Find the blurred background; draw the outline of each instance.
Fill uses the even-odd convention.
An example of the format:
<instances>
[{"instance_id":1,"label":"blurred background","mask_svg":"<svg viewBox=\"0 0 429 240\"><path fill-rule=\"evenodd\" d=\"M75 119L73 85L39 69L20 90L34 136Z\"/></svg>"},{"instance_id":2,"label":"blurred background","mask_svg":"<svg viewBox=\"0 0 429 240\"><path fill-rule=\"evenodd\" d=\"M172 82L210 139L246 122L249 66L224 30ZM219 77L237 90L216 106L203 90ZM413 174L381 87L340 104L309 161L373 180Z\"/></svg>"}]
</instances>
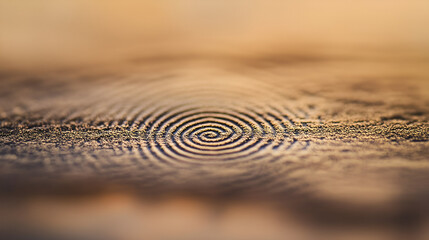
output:
<instances>
[{"instance_id":1,"label":"blurred background","mask_svg":"<svg viewBox=\"0 0 429 240\"><path fill-rule=\"evenodd\" d=\"M127 98L136 101L135 106L140 107L139 96L152 90L144 85L124 87L119 77L103 77L115 72L115 63L127 63L131 60L150 59L144 65L158 59L175 59L174 64L162 66L160 76L172 69L182 70L180 64L185 57L204 59L219 58L218 65L230 57L240 56L235 66L250 76L238 82L249 84L256 72L247 71L258 64L279 60L278 69L267 67L259 77L262 81L284 83L273 88L295 96L299 106L302 96L316 97L315 103L325 108L322 117L314 117L314 122L322 124L336 116L339 124L348 118L364 125L371 122L389 133L390 129L384 129L384 120L393 126L398 122L404 125L420 122L425 128L415 127L423 137L413 142L409 139L400 139L410 144L402 146L397 166L391 168L393 183L385 186L383 180L389 166L376 172L374 180L368 181L369 159L381 155L379 165L384 165L390 151L383 148L382 144L400 146L377 131L374 135L374 155L360 155L347 149L357 150L340 138L336 140L346 147L325 150L322 155L309 153L315 160L314 169L319 170L317 164L332 163L325 175L333 174L329 170L335 169L343 175L332 178L326 188L329 196L342 196L342 189L351 202L370 199L371 207L354 208L349 215L368 224L355 232L346 227L340 214L334 227L336 239L424 239L429 236L427 216L421 209L428 209L425 202L429 197L426 189L428 161L407 161L414 156L424 160L427 149L427 107L429 87L428 75L429 39L429 0L298 0L116 0L0 0L0 96L0 118L0 131L7 119L13 123L3 132L14 131L16 115L32 124L31 109L45 108L55 113L64 109L79 113L79 109L88 99L101 104L89 105L87 114L91 116L105 101L122 110ZM62 193L45 196L31 187L32 192L11 196L17 185L13 177L5 184L11 189L0 189L0 239L210 239L291 239L295 240L334 239L322 218L314 226L299 218L303 214L293 207L284 209L270 201L282 199L269 199L265 202L239 199L201 197L179 193L141 196L121 186L101 193L91 190L89 196L70 193L67 188L61 189ZM324 59L316 56L336 55L382 57L380 62L363 59L350 63L341 58L331 65L323 65ZM348 176L344 166L337 164L347 154L364 174L355 178ZM282 69L287 63L304 59L295 56L315 56L315 63L298 67L292 64ZM52 71L72 68L69 78L58 71L57 75L37 77L34 71ZM213 72L210 67L207 75L171 75L179 84L193 77L201 79ZM87 73L78 71L93 66L102 66L101 72ZM31 140L8 144L34 143L42 145L50 140L47 136L40 142ZM19 162L19 158L12 154L2 156L4 161ZM171 84L162 83L152 89L179 88ZM147 72L131 68L139 81ZM334 203L332 209L347 212L346 207ZM304 211L312 215L314 211L298 201ZM308 173L318 184L320 179L309 168ZM406 196L422 204L417 206L405 201ZM376 226L379 216L388 226ZM80 179L76 187L84 189L85 180ZM259 59L245 61L247 56L263 56ZM403 179L407 179L418 187L408 187ZM400 199L391 206L384 203L396 198ZM101 76L90 81L80 76ZM31 160L36 151L29 148L28 155ZM324 150L324 137L320 137L320 149ZM400 175L392 170L402 169L407 175ZM402 63L395 65L389 61L399 59ZM50 183L56 184L61 179L49 179ZM31 77L19 79L21 72ZM128 68L119 72L132 75ZM332 215L325 208L322 216ZM362 212L368 213L363 220L359 218ZM61 142L56 147L64 153ZM101 162L110 156L100 155ZM370 137L361 141L369 145ZM129 93L128 88L133 88L135 96ZM402 210L414 213L408 217ZM283 55L284 59L267 56ZM412 110L416 116L407 118ZM42 113L48 121L51 115ZM307 230L319 227L315 233ZM18 128L25 129L28 125L22 124ZM417 228L420 235L413 238ZM72 103L78 107L67 109ZM357 118L349 117L356 111ZM137 169L132 164L130 172ZM327 100L323 103L316 96ZM115 99L116 90L121 92ZM419 227L415 222L424 222ZM49 160L47 154L42 160ZM55 188L46 191L56 192Z\"/></svg>"},{"instance_id":2,"label":"blurred background","mask_svg":"<svg viewBox=\"0 0 429 240\"><path fill-rule=\"evenodd\" d=\"M113 1L109 0L34 0L30 1L22 0L11 1L0 0L0 63L3 68L23 69L75 65L110 61L156 54L246 54L259 51L309 51L330 52L355 50L380 51L404 51L416 54L426 54L429 49L429 30L426 26L429 21L429 2L424 0L364 0L360 1L338 0L317 1L313 0L291 1L241 0L219 0L215 1L195 0L162 0L158 1L140 0Z\"/></svg>"}]
</instances>

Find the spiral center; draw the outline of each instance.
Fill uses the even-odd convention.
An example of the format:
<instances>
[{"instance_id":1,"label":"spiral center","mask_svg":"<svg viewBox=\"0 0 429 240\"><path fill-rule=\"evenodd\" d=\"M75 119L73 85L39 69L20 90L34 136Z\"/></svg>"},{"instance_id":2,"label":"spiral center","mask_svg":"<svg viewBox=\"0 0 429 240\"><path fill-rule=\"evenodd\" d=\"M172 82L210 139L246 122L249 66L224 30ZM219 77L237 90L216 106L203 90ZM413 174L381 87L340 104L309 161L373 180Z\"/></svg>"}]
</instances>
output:
<instances>
[{"instance_id":1,"label":"spiral center","mask_svg":"<svg viewBox=\"0 0 429 240\"><path fill-rule=\"evenodd\" d=\"M221 133L212 131L209 131L201 133L201 138L207 138L212 139L217 138L221 135L219 134Z\"/></svg>"}]
</instances>

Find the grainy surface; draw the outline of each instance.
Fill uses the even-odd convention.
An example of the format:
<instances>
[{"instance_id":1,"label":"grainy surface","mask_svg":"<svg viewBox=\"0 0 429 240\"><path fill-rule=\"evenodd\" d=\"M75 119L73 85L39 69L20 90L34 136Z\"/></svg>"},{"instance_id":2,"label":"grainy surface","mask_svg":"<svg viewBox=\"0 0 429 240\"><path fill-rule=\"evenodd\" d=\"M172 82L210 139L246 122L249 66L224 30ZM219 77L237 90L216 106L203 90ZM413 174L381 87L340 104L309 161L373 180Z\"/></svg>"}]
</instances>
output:
<instances>
[{"instance_id":1,"label":"grainy surface","mask_svg":"<svg viewBox=\"0 0 429 240\"><path fill-rule=\"evenodd\" d=\"M3 194L13 194L67 191L82 189L90 191L112 185L144 194L188 193L218 198L259 199L274 201L287 209L290 205L296 214L321 222L380 224L384 225L419 226L428 218L429 184L429 83L427 71L428 63L423 59L388 60L375 57L268 55L263 57L217 57L185 56L155 59L140 59L121 65L38 73L3 72L0 77L0 186Z\"/></svg>"}]
</instances>

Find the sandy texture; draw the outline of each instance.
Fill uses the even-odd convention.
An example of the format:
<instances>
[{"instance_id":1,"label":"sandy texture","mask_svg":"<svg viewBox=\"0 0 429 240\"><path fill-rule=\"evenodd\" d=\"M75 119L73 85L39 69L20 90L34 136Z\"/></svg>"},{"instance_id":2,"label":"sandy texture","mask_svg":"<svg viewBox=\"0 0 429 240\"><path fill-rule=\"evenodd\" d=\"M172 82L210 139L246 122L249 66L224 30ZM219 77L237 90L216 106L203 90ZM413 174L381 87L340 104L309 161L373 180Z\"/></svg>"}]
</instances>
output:
<instances>
[{"instance_id":1,"label":"sandy texture","mask_svg":"<svg viewBox=\"0 0 429 240\"><path fill-rule=\"evenodd\" d=\"M427 70L428 64L425 59L407 58L394 59L377 56L343 55L339 56L285 55L268 54L255 56L181 56L137 59L118 65L37 73L3 72L0 77L0 185L3 194L80 191L94 191L112 186L145 195L176 193L194 194L222 199L228 198L268 200L318 222L379 224L391 226L419 226L428 218L429 184L429 84Z\"/></svg>"}]
</instances>

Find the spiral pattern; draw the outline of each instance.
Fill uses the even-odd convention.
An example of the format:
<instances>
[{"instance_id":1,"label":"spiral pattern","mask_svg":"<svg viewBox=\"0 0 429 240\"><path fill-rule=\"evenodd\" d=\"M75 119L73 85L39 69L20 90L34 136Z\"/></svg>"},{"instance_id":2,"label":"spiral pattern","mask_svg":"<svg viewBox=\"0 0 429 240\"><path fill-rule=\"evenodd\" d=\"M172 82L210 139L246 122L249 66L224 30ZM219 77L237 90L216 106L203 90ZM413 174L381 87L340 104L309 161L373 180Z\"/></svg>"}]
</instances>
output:
<instances>
[{"instance_id":1,"label":"spiral pattern","mask_svg":"<svg viewBox=\"0 0 429 240\"><path fill-rule=\"evenodd\" d=\"M47 98L45 102L39 101L44 110L35 105L33 111L41 114L43 122L58 121L65 124L78 122L98 128L114 129L119 128L130 134L138 133L139 137L130 142L130 147L134 155L140 157L132 163L155 166L162 168L168 164L180 167L189 164L253 164L257 161L276 161L286 154L292 147L302 145L297 143L290 130L302 119L308 119L310 111L306 102L296 98L294 91L289 91L288 85L247 76L243 73L236 73L214 67L199 67L195 68L157 71L149 70L139 70L134 74L126 73L123 77L95 78L87 82L80 82L79 93L61 96L61 101L53 101ZM97 165L105 161L97 159ZM112 163L106 161L107 165Z\"/></svg>"},{"instance_id":2,"label":"spiral pattern","mask_svg":"<svg viewBox=\"0 0 429 240\"><path fill-rule=\"evenodd\" d=\"M234 161L253 159L259 158L264 149L271 148L277 148L287 138L286 127L280 119L273 118L270 114L262 114L252 111L242 112L232 109L209 107L200 108L196 107L179 110L170 109L152 117L156 119L146 126L145 132L147 133L149 154L164 162L177 162L198 163Z\"/></svg>"}]
</instances>

